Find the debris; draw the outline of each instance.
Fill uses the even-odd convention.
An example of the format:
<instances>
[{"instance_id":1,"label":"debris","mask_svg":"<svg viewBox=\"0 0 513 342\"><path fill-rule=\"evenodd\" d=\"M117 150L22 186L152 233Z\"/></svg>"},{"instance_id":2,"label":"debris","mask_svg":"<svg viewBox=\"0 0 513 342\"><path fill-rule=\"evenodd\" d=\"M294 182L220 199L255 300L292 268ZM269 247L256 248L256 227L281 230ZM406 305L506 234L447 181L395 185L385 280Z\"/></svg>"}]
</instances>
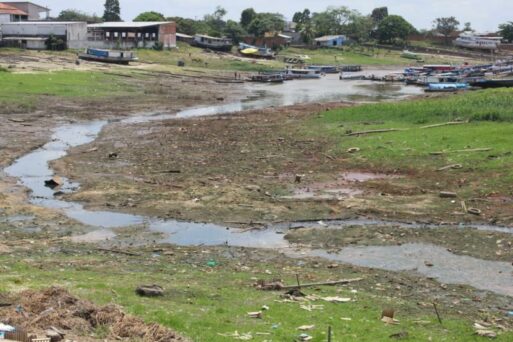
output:
<instances>
[{"instance_id":1,"label":"debris","mask_svg":"<svg viewBox=\"0 0 513 342\"><path fill-rule=\"evenodd\" d=\"M301 310L302 309L310 312L314 310L322 310L324 309L324 305L314 305L308 304L310 305L300 305Z\"/></svg>"},{"instance_id":2,"label":"debris","mask_svg":"<svg viewBox=\"0 0 513 342\"><path fill-rule=\"evenodd\" d=\"M283 289L284 285L281 280L274 280L270 282L267 282L263 280L258 280L256 284L255 283L255 287L261 290L270 291L278 291Z\"/></svg>"},{"instance_id":3,"label":"debris","mask_svg":"<svg viewBox=\"0 0 513 342\"><path fill-rule=\"evenodd\" d=\"M440 198L456 198L458 197L457 193L451 192L443 191L439 193Z\"/></svg>"},{"instance_id":4,"label":"debris","mask_svg":"<svg viewBox=\"0 0 513 342\"><path fill-rule=\"evenodd\" d=\"M207 266L213 268L219 265L218 264L215 260L210 260L207 262Z\"/></svg>"},{"instance_id":5,"label":"debris","mask_svg":"<svg viewBox=\"0 0 513 342\"><path fill-rule=\"evenodd\" d=\"M440 155L454 153L461 153L480 152L487 152L492 150L492 148L477 148L475 149L467 149L459 150L441 151L431 152L430 155Z\"/></svg>"},{"instance_id":6,"label":"debris","mask_svg":"<svg viewBox=\"0 0 513 342\"><path fill-rule=\"evenodd\" d=\"M433 263L429 261L426 261L424 262L425 266L429 267L433 267L435 265Z\"/></svg>"},{"instance_id":7,"label":"debris","mask_svg":"<svg viewBox=\"0 0 513 342\"><path fill-rule=\"evenodd\" d=\"M50 179L45 181L44 183L46 187L48 187L52 189L54 189L62 185L63 183L63 182L62 178L58 176L55 176Z\"/></svg>"},{"instance_id":8,"label":"debris","mask_svg":"<svg viewBox=\"0 0 513 342\"><path fill-rule=\"evenodd\" d=\"M307 296L302 292L301 292L299 288L295 287L286 292L285 295L292 297L301 298Z\"/></svg>"},{"instance_id":9,"label":"debris","mask_svg":"<svg viewBox=\"0 0 513 342\"><path fill-rule=\"evenodd\" d=\"M336 303L344 303L351 302L352 300L351 298L333 297L325 297L321 299L327 302Z\"/></svg>"},{"instance_id":10,"label":"debris","mask_svg":"<svg viewBox=\"0 0 513 342\"><path fill-rule=\"evenodd\" d=\"M313 330L315 327L315 325L304 325L297 328L297 329L301 331L306 331Z\"/></svg>"},{"instance_id":11,"label":"debris","mask_svg":"<svg viewBox=\"0 0 513 342\"><path fill-rule=\"evenodd\" d=\"M378 133L382 133L400 131L404 129L397 129L393 128L391 129L387 129L371 130L367 131L353 132L346 134L346 136L355 136L371 134Z\"/></svg>"},{"instance_id":12,"label":"debris","mask_svg":"<svg viewBox=\"0 0 513 342\"><path fill-rule=\"evenodd\" d=\"M458 169L462 169L463 167L463 165L461 164L450 164L452 165L448 165L441 168L437 169L437 171L443 171L452 169L454 170Z\"/></svg>"},{"instance_id":13,"label":"debris","mask_svg":"<svg viewBox=\"0 0 513 342\"><path fill-rule=\"evenodd\" d=\"M394 318L395 314L395 310L390 308L387 308L382 311L381 318L385 317Z\"/></svg>"},{"instance_id":14,"label":"debris","mask_svg":"<svg viewBox=\"0 0 513 342\"><path fill-rule=\"evenodd\" d=\"M116 152L112 152L108 154L108 158L111 159L117 159L118 157L118 153Z\"/></svg>"},{"instance_id":15,"label":"debris","mask_svg":"<svg viewBox=\"0 0 513 342\"><path fill-rule=\"evenodd\" d=\"M494 331L486 329L477 329L475 333L477 335L481 337L495 338L497 337L497 333L494 332Z\"/></svg>"},{"instance_id":16,"label":"debris","mask_svg":"<svg viewBox=\"0 0 513 342\"><path fill-rule=\"evenodd\" d=\"M436 304L437 303L433 303L433 306L438 320L440 324L441 326L442 324L442 320Z\"/></svg>"},{"instance_id":17,"label":"debris","mask_svg":"<svg viewBox=\"0 0 513 342\"><path fill-rule=\"evenodd\" d=\"M257 311L259 312L249 312L247 313L250 318L252 318L261 319L262 317L262 311Z\"/></svg>"},{"instance_id":18,"label":"debris","mask_svg":"<svg viewBox=\"0 0 513 342\"><path fill-rule=\"evenodd\" d=\"M263 310L261 311L266 311L270 310L270 307L266 305L263 305L261 309Z\"/></svg>"},{"instance_id":19,"label":"debris","mask_svg":"<svg viewBox=\"0 0 513 342\"><path fill-rule=\"evenodd\" d=\"M233 338L237 340L245 340L245 341L254 339L251 333L245 333L241 335L238 331L233 332L235 333L230 333L224 334L218 333L219 336L225 337L229 337Z\"/></svg>"},{"instance_id":20,"label":"debris","mask_svg":"<svg viewBox=\"0 0 513 342\"><path fill-rule=\"evenodd\" d=\"M363 278L357 278L353 279L346 279L335 281L329 281L316 283L302 284L301 283L301 288L310 287L325 286L344 285L356 282L363 280ZM285 290L297 288L297 286L284 286L284 287L280 289Z\"/></svg>"},{"instance_id":21,"label":"debris","mask_svg":"<svg viewBox=\"0 0 513 342\"><path fill-rule=\"evenodd\" d=\"M444 123L436 124L420 127L420 129L425 129L434 128L451 125L457 125L466 124L470 121L456 121L452 122L448 122Z\"/></svg>"},{"instance_id":22,"label":"debris","mask_svg":"<svg viewBox=\"0 0 513 342\"><path fill-rule=\"evenodd\" d=\"M360 152L361 149L356 147L351 147L353 148L349 148L347 151L347 153L353 154L354 153Z\"/></svg>"},{"instance_id":23,"label":"debris","mask_svg":"<svg viewBox=\"0 0 513 342\"><path fill-rule=\"evenodd\" d=\"M345 317L341 317L341 320L344 321L352 321L352 318Z\"/></svg>"},{"instance_id":24,"label":"debris","mask_svg":"<svg viewBox=\"0 0 513 342\"><path fill-rule=\"evenodd\" d=\"M56 329L50 328L52 329L48 329L45 333L46 337L48 337L49 338L51 342L58 342L62 340L63 340L65 334L64 334Z\"/></svg>"},{"instance_id":25,"label":"debris","mask_svg":"<svg viewBox=\"0 0 513 342\"><path fill-rule=\"evenodd\" d=\"M308 334L302 334L299 336L299 340L302 341L311 341L313 339L311 335L310 337Z\"/></svg>"},{"instance_id":26,"label":"debris","mask_svg":"<svg viewBox=\"0 0 513 342\"><path fill-rule=\"evenodd\" d=\"M138 287L137 286L136 293L137 295L145 297L154 297L163 296L164 292L164 290L161 286L157 285L153 284L155 285L142 285Z\"/></svg>"},{"instance_id":27,"label":"debris","mask_svg":"<svg viewBox=\"0 0 513 342\"><path fill-rule=\"evenodd\" d=\"M302 180L303 175L301 175L297 174L296 176L295 174L295 182L296 184L300 184Z\"/></svg>"},{"instance_id":28,"label":"debris","mask_svg":"<svg viewBox=\"0 0 513 342\"><path fill-rule=\"evenodd\" d=\"M409 337L409 333L406 331L401 331L401 332L394 334L393 334L389 336L390 338L399 339L405 339Z\"/></svg>"},{"instance_id":29,"label":"debris","mask_svg":"<svg viewBox=\"0 0 513 342\"><path fill-rule=\"evenodd\" d=\"M480 209L474 208L468 208L467 212L470 214L478 216L480 216L482 212Z\"/></svg>"},{"instance_id":30,"label":"debris","mask_svg":"<svg viewBox=\"0 0 513 342\"><path fill-rule=\"evenodd\" d=\"M394 325L398 325L399 323L399 321L390 317L384 317L380 320L386 324Z\"/></svg>"}]
</instances>

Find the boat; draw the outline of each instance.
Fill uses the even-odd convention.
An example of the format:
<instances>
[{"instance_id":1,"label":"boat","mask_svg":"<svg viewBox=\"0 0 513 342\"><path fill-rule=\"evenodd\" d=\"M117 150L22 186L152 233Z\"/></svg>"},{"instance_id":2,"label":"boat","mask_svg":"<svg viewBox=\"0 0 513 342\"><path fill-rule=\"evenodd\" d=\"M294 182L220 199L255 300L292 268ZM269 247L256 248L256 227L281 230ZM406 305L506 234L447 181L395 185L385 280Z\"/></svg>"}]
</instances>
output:
<instances>
[{"instance_id":1,"label":"boat","mask_svg":"<svg viewBox=\"0 0 513 342\"><path fill-rule=\"evenodd\" d=\"M242 55L255 58L274 59L276 58L276 56L272 49L271 49L264 47L258 47L243 43L239 43L239 51Z\"/></svg>"},{"instance_id":2,"label":"boat","mask_svg":"<svg viewBox=\"0 0 513 342\"><path fill-rule=\"evenodd\" d=\"M362 71L362 66L360 65L343 65L339 67L339 71L344 72L358 72Z\"/></svg>"},{"instance_id":3,"label":"boat","mask_svg":"<svg viewBox=\"0 0 513 342\"><path fill-rule=\"evenodd\" d=\"M302 69L286 69L284 73L287 76L293 79L317 79L321 78L321 74L320 70Z\"/></svg>"},{"instance_id":4,"label":"boat","mask_svg":"<svg viewBox=\"0 0 513 342\"><path fill-rule=\"evenodd\" d=\"M423 68L426 72L447 72L452 71L456 69L456 67L451 65L442 65L433 64L429 65L424 65Z\"/></svg>"},{"instance_id":5,"label":"boat","mask_svg":"<svg viewBox=\"0 0 513 342\"><path fill-rule=\"evenodd\" d=\"M248 81L252 82L265 83L283 83L284 79L282 75L280 74L260 74L258 75L253 75Z\"/></svg>"},{"instance_id":6,"label":"boat","mask_svg":"<svg viewBox=\"0 0 513 342\"><path fill-rule=\"evenodd\" d=\"M366 77L363 75L344 75L342 72L339 76L339 80L362 80Z\"/></svg>"},{"instance_id":7,"label":"boat","mask_svg":"<svg viewBox=\"0 0 513 342\"><path fill-rule=\"evenodd\" d=\"M425 92L452 92L462 90L466 90L470 87L468 83L429 83L425 89Z\"/></svg>"},{"instance_id":8,"label":"boat","mask_svg":"<svg viewBox=\"0 0 513 342\"><path fill-rule=\"evenodd\" d=\"M475 87L484 88L498 88L509 87L513 87L513 79L482 79L472 82L471 81L471 86Z\"/></svg>"},{"instance_id":9,"label":"boat","mask_svg":"<svg viewBox=\"0 0 513 342\"><path fill-rule=\"evenodd\" d=\"M320 74L337 74L339 71L337 67L336 66L322 65L311 65L307 67L307 69L312 70L318 70L322 73Z\"/></svg>"},{"instance_id":10,"label":"boat","mask_svg":"<svg viewBox=\"0 0 513 342\"><path fill-rule=\"evenodd\" d=\"M207 35L195 34L193 42L192 40L192 45L198 47L206 49L211 49L211 50L228 52L232 50L233 44L231 39L227 38L212 37Z\"/></svg>"},{"instance_id":11,"label":"boat","mask_svg":"<svg viewBox=\"0 0 513 342\"><path fill-rule=\"evenodd\" d=\"M423 61L422 57L421 57L417 54L408 50L404 50L401 55L402 58L415 60L421 62Z\"/></svg>"},{"instance_id":12,"label":"boat","mask_svg":"<svg viewBox=\"0 0 513 342\"><path fill-rule=\"evenodd\" d=\"M128 65L130 62L138 60L134 52L128 51L119 51L102 49L98 49L88 48L83 53L79 53L78 56L79 59L107 63L121 64Z\"/></svg>"},{"instance_id":13,"label":"boat","mask_svg":"<svg viewBox=\"0 0 513 342\"><path fill-rule=\"evenodd\" d=\"M475 35L471 33L467 33L465 32L458 37L453 43L456 46L464 48L472 49L487 50L494 51L498 49L501 43L502 37L484 37Z\"/></svg>"}]
</instances>

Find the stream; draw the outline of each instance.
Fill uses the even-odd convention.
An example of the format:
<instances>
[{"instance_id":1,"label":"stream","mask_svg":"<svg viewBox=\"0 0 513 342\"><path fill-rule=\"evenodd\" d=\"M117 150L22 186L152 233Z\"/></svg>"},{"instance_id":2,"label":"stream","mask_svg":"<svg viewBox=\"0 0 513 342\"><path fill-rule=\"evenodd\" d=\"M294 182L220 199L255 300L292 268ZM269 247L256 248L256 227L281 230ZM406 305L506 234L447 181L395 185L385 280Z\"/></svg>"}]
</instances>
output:
<instances>
[{"instance_id":1,"label":"stream","mask_svg":"<svg viewBox=\"0 0 513 342\"><path fill-rule=\"evenodd\" d=\"M60 210L68 217L98 230L83 236L76 237L75 241L83 242L115 238L114 228L141 225L154 232L163 233L164 237L160 242L188 246L205 245L209 246L224 245L253 248L277 248L290 257L318 257L350 264L393 271L409 271L450 284L464 284L504 295L513 296L513 277L511 264L503 262L488 261L452 254L442 247L420 244L410 244L401 246L367 247L354 247L344 248L338 253L329 253L323 250L296 250L284 237L288 230L297 227L320 226L316 223L302 222L273 225L261 230L240 230L213 224L167 220L107 211L92 211L85 209L82 204L60 200L55 191L45 185L45 181L53 177L54 173L48 164L65 156L71 148L93 142L109 122L102 120L83 123L67 124L56 128L50 142L17 160L4 170L5 174L18 179L19 183L31 191L30 203L41 207ZM342 82L332 75L321 80L287 82L282 85L253 85L247 89L253 94L243 101L215 106L191 108L175 113L161 113L135 116L119 120L123 124L132 124L176 118L185 118L228 113L311 102L352 101L374 102L419 94L419 88L362 81ZM362 218L328 222L326 229L341 229L345 227L359 225L390 225L414 228L432 228L437 227L423 224L390 222ZM77 191L80 185L64 178L58 193L71 193ZM476 229L513 233L513 228L477 225ZM425 266L426 259L434 263L432 267Z\"/></svg>"}]
</instances>

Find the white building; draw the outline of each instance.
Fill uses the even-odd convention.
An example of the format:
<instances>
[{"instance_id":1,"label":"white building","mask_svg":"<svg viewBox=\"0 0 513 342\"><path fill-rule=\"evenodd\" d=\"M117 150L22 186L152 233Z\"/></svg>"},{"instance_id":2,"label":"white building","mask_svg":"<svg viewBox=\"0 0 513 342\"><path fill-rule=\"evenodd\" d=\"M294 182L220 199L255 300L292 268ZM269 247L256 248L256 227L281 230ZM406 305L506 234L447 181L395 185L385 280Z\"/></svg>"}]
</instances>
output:
<instances>
[{"instance_id":1,"label":"white building","mask_svg":"<svg viewBox=\"0 0 513 342\"><path fill-rule=\"evenodd\" d=\"M17 21L28 20L28 13L25 12L15 7L0 2L0 23Z\"/></svg>"},{"instance_id":2,"label":"white building","mask_svg":"<svg viewBox=\"0 0 513 342\"><path fill-rule=\"evenodd\" d=\"M27 20L36 21L41 20L48 19L49 15L50 9L30 2L14 1L7 1L9 2L2 1L2 3L8 6L16 8L24 12L27 16ZM42 12L44 15L42 16Z\"/></svg>"}]
</instances>

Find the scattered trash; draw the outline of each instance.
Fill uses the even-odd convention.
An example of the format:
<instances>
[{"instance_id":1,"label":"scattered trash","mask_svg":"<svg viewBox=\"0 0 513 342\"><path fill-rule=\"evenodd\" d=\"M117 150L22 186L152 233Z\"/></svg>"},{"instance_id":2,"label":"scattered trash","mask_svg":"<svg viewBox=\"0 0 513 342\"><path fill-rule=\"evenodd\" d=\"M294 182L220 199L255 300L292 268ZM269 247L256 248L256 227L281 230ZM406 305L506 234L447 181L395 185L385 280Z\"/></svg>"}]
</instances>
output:
<instances>
[{"instance_id":1,"label":"scattered trash","mask_svg":"<svg viewBox=\"0 0 513 342\"><path fill-rule=\"evenodd\" d=\"M495 338L497 337L497 333L494 332L494 331L486 329L477 329L475 332L475 334L481 337Z\"/></svg>"},{"instance_id":2,"label":"scattered trash","mask_svg":"<svg viewBox=\"0 0 513 342\"><path fill-rule=\"evenodd\" d=\"M459 164L450 164L452 165L448 165L441 168L437 169L437 171L443 171L452 169L454 170L458 169L462 169L463 167L463 165Z\"/></svg>"},{"instance_id":3,"label":"scattered trash","mask_svg":"<svg viewBox=\"0 0 513 342\"><path fill-rule=\"evenodd\" d=\"M250 333L239 334L238 330L233 333L226 333L224 334L218 333L219 336L225 337L229 337L233 338L237 340L252 340L253 338L252 334Z\"/></svg>"},{"instance_id":4,"label":"scattered trash","mask_svg":"<svg viewBox=\"0 0 513 342\"><path fill-rule=\"evenodd\" d=\"M351 302L352 300L351 298L333 297L325 297L321 299L327 302L336 303L344 303Z\"/></svg>"},{"instance_id":5,"label":"scattered trash","mask_svg":"<svg viewBox=\"0 0 513 342\"><path fill-rule=\"evenodd\" d=\"M395 310L390 308L387 308L382 311L381 318L385 317L394 318L395 314Z\"/></svg>"},{"instance_id":6,"label":"scattered trash","mask_svg":"<svg viewBox=\"0 0 513 342\"><path fill-rule=\"evenodd\" d=\"M401 331L401 332L393 334L389 336L390 338L399 339L405 339L409 337L409 333L406 331Z\"/></svg>"},{"instance_id":7,"label":"scattered trash","mask_svg":"<svg viewBox=\"0 0 513 342\"><path fill-rule=\"evenodd\" d=\"M399 321L390 317L384 317L380 320L386 324L394 325L398 325L399 323Z\"/></svg>"},{"instance_id":8,"label":"scattered trash","mask_svg":"<svg viewBox=\"0 0 513 342\"><path fill-rule=\"evenodd\" d=\"M46 187L48 187L52 189L54 189L62 185L63 183L63 182L62 178L58 176L55 176L50 179L45 181L44 183Z\"/></svg>"},{"instance_id":9,"label":"scattered trash","mask_svg":"<svg viewBox=\"0 0 513 342\"><path fill-rule=\"evenodd\" d=\"M315 327L315 325L304 325L297 328L297 329L301 331L306 331L313 330Z\"/></svg>"},{"instance_id":10,"label":"scattered trash","mask_svg":"<svg viewBox=\"0 0 513 342\"><path fill-rule=\"evenodd\" d=\"M433 263L429 261L426 261L424 262L425 266L429 267L433 267L435 265Z\"/></svg>"},{"instance_id":11,"label":"scattered trash","mask_svg":"<svg viewBox=\"0 0 513 342\"><path fill-rule=\"evenodd\" d=\"M117 159L118 157L118 153L116 152L112 152L108 154L108 158L111 159Z\"/></svg>"},{"instance_id":12,"label":"scattered trash","mask_svg":"<svg viewBox=\"0 0 513 342\"><path fill-rule=\"evenodd\" d=\"M352 147L354 148L349 148L347 151L347 153L353 154L354 153L360 152L361 149L356 147Z\"/></svg>"},{"instance_id":13,"label":"scattered trash","mask_svg":"<svg viewBox=\"0 0 513 342\"><path fill-rule=\"evenodd\" d=\"M218 266L218 263L214 260L210 260L207 262L207 266L209 267L213 267L211 268Z\"/></svg>"},{"instance_id":14,"label":"scattered trash","mask_svg":"<svg viewBox=\"0 0 513 342\"><path fill-rule=\"evenodd\" d=\"M270 307L266 305L263 305L261 309L263 310L261 311L266 311L270 310Z\"/></svg>"},{"instance_id":15,"label":"scattered trash","mask_svg":"<svg viewBox=\"0 0 513 342\"><path fill-rule=\"evenodd\" d=\"M262 311L257 311L259 312L249 312L247 313L250 318L252 318L261 319L262 317Z\"/></svg>"},{"instance_id":16,"label":"scattered trash","mask_svg":"<svg viewBox=\"0 0 513 342\"><path fill-rule=\"evenodd\" d=\"M310 312L316 310L322 310L324 309L324 305L313 305L310 304L306 305L300 305L301 310L302 309Z\"/></svg>"},{"instance_id":17,"label":"scattered trash","mask_svg":"<svg viewBox=\"0 0 513 342\"><path fill-rule=\"evenodd\" d=\"M352 321L352 318L345 317L341 317L341 320L344 321Z\"/></svg>"},{"instance_id":18,"label":"scattered trash","mask_svg":"<svg viewBox=\"0 0 513 342\"><path fill-rule=\"evenodd\" d=\"M157 285L142 285L138 287L137 286L136 293L137 295L145 297L154 297L163 296L164 292L164 290L161 286Z\"/></svg>"},{"instance_id":19,"label":"scattered trash","mask_svg":"<svg viewBox=\"0 0 513 342\"><path fill-rule=\"evenodd\" d=\"M482 212L480 209L474 208L468 208L467 212L470 214L478 216L480 216Z\"/></svg>"},{"instance_id":20,"label":"scattered trash","mask_svg":"<svg viewBox=\"0 0 513 342\"><path fill-rule=\"evenodd\" d=\"M440 198L456 198L458 197L457 193L451 192L443 191L439 193Z\"/></svg>"},{"instance_id":21,"label":"scattered trash","mask_svg":"<svg viewBox=\"0 0 513 342\"><path fill-rule=\"evenodd\" d=\"M282 281L280 280L274 280L270 282L266 282L265 280L258 280L255 285L256 288L261 290L270 291L277 291L281 290L285 287Z\"/></svg>"},{"instance_id":22,"label":"scattered trash","mask_svg":"<svg viewBox=\"0 0 513 342\"><path fill-rule=\"evenodd\" d=\"M309 334L303 334L299 335L299 341L310 341L314 338L313 337L308 335Z\"/></svg>"}]
</instances>

